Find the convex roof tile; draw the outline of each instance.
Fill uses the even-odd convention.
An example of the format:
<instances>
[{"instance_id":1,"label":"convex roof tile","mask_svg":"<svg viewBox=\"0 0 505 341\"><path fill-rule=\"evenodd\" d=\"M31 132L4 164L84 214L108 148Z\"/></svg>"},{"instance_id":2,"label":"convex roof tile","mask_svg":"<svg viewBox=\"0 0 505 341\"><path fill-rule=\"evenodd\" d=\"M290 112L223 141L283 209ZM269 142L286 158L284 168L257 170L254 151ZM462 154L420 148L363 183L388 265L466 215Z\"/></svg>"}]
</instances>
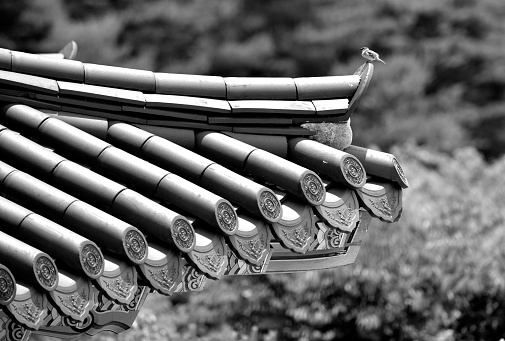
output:
<instances>
[{"instance_id":1,"label":"convex roof tile","mask_svg":"<svg viewBox=\"0 0 505 341\"><path fill-rule=\"evenodd\" d=\"M340 151L304 137L313 133L299 123L347 120L370 82L374 65L366 63L354 75L304 78L242 78L171 74L83 63L62 58L76 55L76 43L66 46L53 58L0 49L0 280L3 288L0 292L0 318L6 331L14 325L26 337L31 331L52 335L94 334L102 330L120 331L130 326L149 291L165 294L203 289L207 279L218 279L225 275L289 272L332 268L354 262L372 216L391 223L400 219L402 191L409 184L397 159L390 154L355 146Z\"/></svg>"}]
</instances>

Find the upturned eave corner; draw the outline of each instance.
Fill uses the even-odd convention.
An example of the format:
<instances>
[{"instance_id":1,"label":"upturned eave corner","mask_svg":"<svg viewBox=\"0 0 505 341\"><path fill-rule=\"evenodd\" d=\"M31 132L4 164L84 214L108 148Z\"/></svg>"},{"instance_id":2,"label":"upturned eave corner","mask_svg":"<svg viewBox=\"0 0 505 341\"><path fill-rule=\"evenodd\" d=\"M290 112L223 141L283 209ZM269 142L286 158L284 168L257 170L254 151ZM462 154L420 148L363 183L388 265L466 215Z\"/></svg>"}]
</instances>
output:
<instances>
[{"instance_id":1,"label":"upturned eave corner","mask_svg":"<svg viewBox=\"0 0 505 341\"><path fill-rule=\"evenodd\" d=\"M362 64L354 74L360 76L360 82L356 91L350 101L348 110L347 111L346 118L349 118L353 113L357 107L362 97L365 93L369 86L373 75L374 67L373 63L369 62L364 62L366 63Z\"/></svg>"},{"instance_id":2,"label":"upturned eave corner","mask_svg":"<svg viewBox=\"0 0 505 341\"><path fill-rule=\"evenodd\" d=\"M78 46L72 41L54 55L35 55L0 48L0 235L13 241L0 260L0 276L10 288L0 298L0 339L27 339L31 333L67 338L107 331L118 333L131 327L148 293L156 292L164 295L203 290L209 279L218 280L226 276L269 274L329 269L354 263L373 217L389 223L399 220L402 210L402 192L409 184L397 159L391 154L347 144L340 150L307 138L315 133L299 126L304 123L347 122L370 84L374 68L371 62L364 63L354 75L293 78L226 77L172 74L85 63L75 60ZM18 258L13 255L31 249L31 257ZM31 266L44 256L44 269ZM68 242L50 242L57 237Z\"/></svg>"}]
</instances>

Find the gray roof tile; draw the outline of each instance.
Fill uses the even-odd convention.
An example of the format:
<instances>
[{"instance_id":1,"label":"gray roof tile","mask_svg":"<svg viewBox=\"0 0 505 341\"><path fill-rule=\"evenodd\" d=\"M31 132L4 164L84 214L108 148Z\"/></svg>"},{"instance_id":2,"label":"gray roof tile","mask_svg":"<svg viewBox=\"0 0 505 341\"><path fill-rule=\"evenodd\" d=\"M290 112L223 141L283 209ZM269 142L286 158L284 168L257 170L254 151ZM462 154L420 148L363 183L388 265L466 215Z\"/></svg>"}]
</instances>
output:
<instances>
[{"instance_id":1,"label":"gray roof tile","mask_svg":"<svg viewBox=\"0 0 505 341\"><path fill-rule=\"evenodd\" d=\"M355 75L305 78L236 78L158 73L84 63L84 76L81 80L80 62L31 55L0 49L0 159L0 223L15 246L27 251L39 246L47 255L49 272L41 279L31 270L37 259L9 259L12 245L3 249L0 277L9 287L0 294L0 302L10 314L0 313L0 320L20 324L25 336L36 329L51 336L55 327L63 334L79 334L66 320L85 321L97 309L104 309L90 327L94 331L132 325L135 314L151 289L166 294L204 289L207 278L218 279L225 275L285 272L332 268L354 262L372 216L391 223L401 216L401 192L409 184L398 162L393 155L353 146L343 152L304 138L314 132L298 126L301 122L345 121L355 108L369 83L374 67L369 63L364 64ZM114 314L124 304L131 306L131 313ZM75 44L71 44L63 56L75 56ZM55 258L60 268L52 267L51 258Z\"/></svg>"}]
</instances>

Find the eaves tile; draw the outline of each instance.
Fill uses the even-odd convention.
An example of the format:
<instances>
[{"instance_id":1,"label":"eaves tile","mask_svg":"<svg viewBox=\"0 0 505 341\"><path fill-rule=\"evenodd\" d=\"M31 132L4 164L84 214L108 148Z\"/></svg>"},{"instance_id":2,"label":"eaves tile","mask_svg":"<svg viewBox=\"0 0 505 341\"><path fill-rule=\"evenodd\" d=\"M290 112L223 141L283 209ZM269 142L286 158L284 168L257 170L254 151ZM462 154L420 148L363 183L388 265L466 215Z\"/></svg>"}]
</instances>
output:
<instances>
[{"instance_id":1,"label":"eaves tile","mask_svg":"<svg viewBox=\"0 0 505 341\"><path fill-rule=\"evenodd\" d=\"M269 227L266 221L250 215L242 214L238 215L239 220L237 233L229 238L230 243L232 244L239 257L254 266L263 266L269 255L270 244L272 237Z\"/></svg>"},{"instance_id":2,"label":"eaves tile","mask_svg":"<svg viewBox=\"0 0 505 341\"><path fill-rule=\"evenodd\" d=\"M319 144L318 142L304 138L294 138L289 140L288 144L290 159L297 163L321 173L334 180L355 188L360 188L366 183L366 169L355 156L346 152L337 150L328 146Z\"/></svg>"},{"instance_id":3,"label":"eaves tile","mask_svg":"<svg viewBox=\"0 0 505 341\"><path fill-rule=\"evenodd\" d=\"M11 201L4 197L0 197L1 226L1 230L20 240L30 244L39 249L50 253L69 267L75 270L77 274L85 275L94 280L103 274L103 255L95 243L79 235L68 230L62 226L19 205ZM83 256L89 253L93 254L96 261L88 263Z\"/></svg>"},{"instance_id":4,"label":"eaves tile","mask_svg":"<svg viewBox=\"0 0 505 341\"><path fill-rule=\"evenodd\" d=\"M3 232L0 232L0 253L4 265L8 267L18 279L37 286L42 290L46 292L52 291L56 288L58 281L56 264L48 254ZM40 275L42 267L45 271L43 276Z\"/></svg>"},{"instance_id":5,"label":"eaves tile","mask_svg":"<svg viewBox=\"0 0 505 341\"><path fill-rule=\"evenodd\" d=\"M408 181L397 159L392 154L381 152L366 148L352 145L345 149L345 152L352 154L363 164L369 174L373 175L393 181L399 184L402 188L406 188L409 186Z\"/></svg>"},{"instance_id":6,"label":"eaves tile","mask_svg":"<svg viewBox=\"0 0 505 341\"><path fill-rule=\"evenodd\" d=\"M138 287L138 275L137 268L127 261L114 255L109 254L105 254L105 260L104 273L96 282L102 292L104 292L109 299L122 305L126 304L130 304L134 301Z\"/></svg>"},{"instance_id":7,"label":"eaves tile","mask_svg":"<svg viewBox=\"0 0 505 341\"><path fill-rule=\"evenodd\" d=\"M0 295L0 305L5 306L9 305L14 299L16 294L15 290L16 286L16 281L11 271L4 265L0 263L0 275L3 280L5 284L4 289Z\"/></svg>"},{"instance_id":8,"label":"eaves tile","mask_svg":"<svg viewBox=\"0 0 505 341\"><path fill-rule=\"evenodd\" d=\"M304 254L308 251L315 234L316 229L314 213L310 205L296 199L289 199L282 202L282 214L281 218L278 222L272 223L273 230L285 248Z\"/></svg>"},{"instance_id":9,"label":"eaves tile","mask_svg":"<svg viewBox=\"0 0 505 341\"><path fill-rule=\"evenodd\" d=\"M316 207L316 213L329 225L342 231L352 232L359 221L359 209L360 207L357 196L355 191L344 185L340 184L334 184L328 183L326 186L326 195L324 203L321 205Z\"/></svg>"},{"instance_id":10,"label":"eaves tile","mask_svg":"<svg viewBox=\"0 0 505 341\"><path fill-rule=\"evenodd\" d=\"M176 252L162 243L154 241L149 242L148 256L145 263L138 266L149 283L149 286L161 293L167 295L171 295L176 291L177 287L182 281L184 261L180 253Z\"/></svg>"},{"instance_id":11,"label":"eaves tile","mask_svg":"<svg viewBox=\"0 0 505 341\"><path fill-rule=\"evenodd\" d=\"M76 44L70 44L52 58L0 49L0 264L0 276L8 290L0 292L1 326L17 325L24 337L31 333L76 336L84 332L92 336L101 330L120 331L131 325L147 294L153 290L165 294L203 290L207 280L229 275L290 272L333 268L354 263L372 216L391 223L401 216L402 189L409 185L396 157L386 153L355 146L340 151L304 137L314 133L298 125L307 122L338 122L349 118L370 81L374 65L366 62L355 75L305 78L243 78L171 74L82 63L60 57L75 56ZM87 328L76 330L72 321L89 323ZM17 250L25 256L16 259Z\"/></svg>"},{"instance_id":12,"label":"eaves tile","mask_svg":"<svg viewBox=\"0 0 505 341\"><path fill-rule=\"evenodd\" d=\"M17 283L15 285L15 296L12 302L4 308L12 315L13 319L5 317L2 322L7 323L13 328L20 329L21 335L26 337L30 335L30 330L38 330L43 324L45 319L49 314L47 307L48 303L48 298L46 294L37 290L33 287L25 284Z\"/></svg>"},{"instance_id":13,"label":"eaves tile","mask_svg":"<svg viewBox=\"0 0 505 341\"><path fill-rule=\"evenodd\" d=\"M357 194L365 206L368 207L373 216L387 222L395 222L400 218L402 209L402 192L399 186L393 183L385 181L381 179L375 179L368 179L367 183L361 188L357 190Z\"/></svg>"},{"instance_id":14,"label":"eaves tile","mask_svg":"<svg viewBox=\"0 0 505 341\"><path fill-rule=\"evenodd\" d=\"M62 311L64 315L68 316L76 321L84 321L91 311L95 304L92 281L84 277L74 275L73 273L63 270L59 270L58 285L55 290L49 293L52 300L58 307Z\"/></svg>"}]
</instances>

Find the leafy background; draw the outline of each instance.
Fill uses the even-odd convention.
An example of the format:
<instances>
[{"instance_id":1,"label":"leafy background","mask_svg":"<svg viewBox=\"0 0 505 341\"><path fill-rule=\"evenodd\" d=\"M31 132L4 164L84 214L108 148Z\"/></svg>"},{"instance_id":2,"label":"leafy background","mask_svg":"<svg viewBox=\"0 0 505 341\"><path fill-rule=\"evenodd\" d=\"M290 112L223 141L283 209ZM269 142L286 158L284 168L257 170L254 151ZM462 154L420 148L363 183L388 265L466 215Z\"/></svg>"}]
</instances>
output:
<instances>
[{"instance_id":1,"label":"leafy background","mask_svg":"<svg viewBox=\"0 0 505 341\"><path fill-rule=\"evenodd\" d=\"M0 4L0 47L29 52L56 52L70 40L76 40L80 49L78 57L82 61L158 71L233 76L319 76L352 74L363 61L358 53L361 46L368 46L377 51L388 65L377 65L371 85L352 119L355 144L390 151L398 157L412 186L404 192L404 215L398 224L373 223L355 264L329 271L226 279L209 283L202 293L177 294L172 297L151 295L131 330L120 335L100 334L95 340L197 340L498 340L505 335L505 195L505 133L505 3L501 0L311 0L174 0L170 1L98 0L2 0ZM320 141L331 144L334 137L331 123L317 127Z\"/></svg>"}]
</instances>

